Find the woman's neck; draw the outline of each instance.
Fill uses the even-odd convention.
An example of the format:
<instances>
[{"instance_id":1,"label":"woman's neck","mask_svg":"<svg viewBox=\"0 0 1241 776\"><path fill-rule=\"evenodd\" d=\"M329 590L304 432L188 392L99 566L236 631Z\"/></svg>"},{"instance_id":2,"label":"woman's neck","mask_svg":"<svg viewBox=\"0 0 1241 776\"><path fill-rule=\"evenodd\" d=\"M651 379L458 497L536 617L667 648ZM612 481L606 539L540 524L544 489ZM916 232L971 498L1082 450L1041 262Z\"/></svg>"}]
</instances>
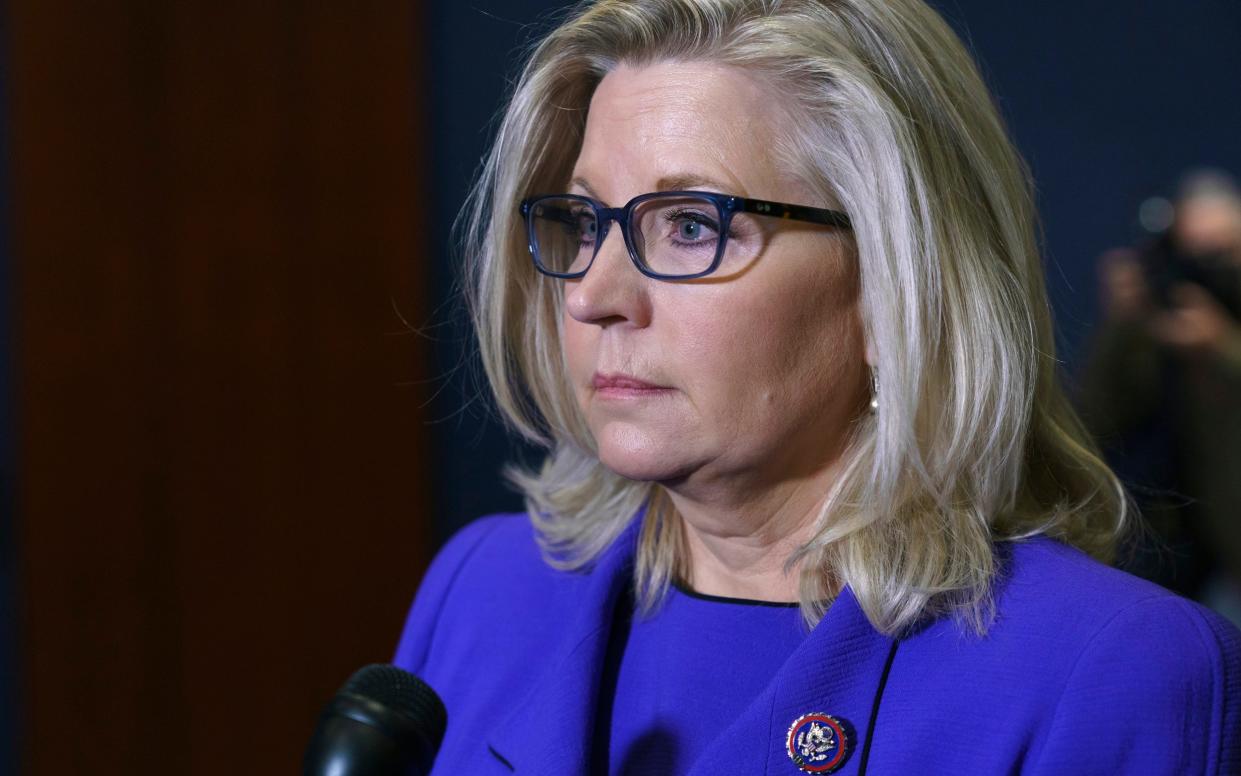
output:
<instances>
[{"instance_id":1,"label":"woman's neck","mask_svg":"<svg viewBox=\"0 0 1241 776\"><path fill-rule=\"evenodd\" d=\"M669 495L681 519L690 569L689 587L700 593L726 597L778 602L796 601L799 596L799 565L786 569L789 557L812 537L827 487L819 476L768 490L757 497L703 500L696 500L670 490Z\"/></svg>"}]
</instances>

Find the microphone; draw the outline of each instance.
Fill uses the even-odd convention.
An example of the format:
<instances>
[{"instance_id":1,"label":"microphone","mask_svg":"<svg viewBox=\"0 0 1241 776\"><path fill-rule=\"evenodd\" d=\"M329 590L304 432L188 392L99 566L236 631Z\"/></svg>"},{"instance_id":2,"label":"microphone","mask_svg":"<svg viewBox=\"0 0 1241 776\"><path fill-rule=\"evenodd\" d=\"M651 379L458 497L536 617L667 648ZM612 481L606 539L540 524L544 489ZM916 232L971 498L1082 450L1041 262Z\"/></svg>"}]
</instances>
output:
<instances>
[{"instance_id":1,"label":"microphone","mask_svg":"<svg viewBox=\"0 0 1241 776\"><path fill-rule=\"evenodd\" d=\"M447 715L444 705L433 689L413 674L391 665L373 664L358 670L324 709L304 757L304 776L424 776L429 773L445 732Z\"/></svg>"}]
</instances>

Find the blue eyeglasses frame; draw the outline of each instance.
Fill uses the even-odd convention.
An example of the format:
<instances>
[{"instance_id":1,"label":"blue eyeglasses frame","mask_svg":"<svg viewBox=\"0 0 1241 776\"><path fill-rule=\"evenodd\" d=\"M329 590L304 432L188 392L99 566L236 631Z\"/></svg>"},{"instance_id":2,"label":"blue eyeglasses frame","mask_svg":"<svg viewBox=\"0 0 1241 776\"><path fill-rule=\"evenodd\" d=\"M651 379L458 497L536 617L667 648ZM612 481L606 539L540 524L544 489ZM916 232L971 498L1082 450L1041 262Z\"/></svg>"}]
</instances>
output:
<instances>
[{"instance_id":1,"label":"blue eyeglasses frame","mask_svg":"<svg viewBox=\"0 0 1241 776\"><path fill-rule=\"evenodd\" d=\"M636 196L622 207L610 208L587 196L570 194L552 194L532 196L521 201L520 210L525 222L530 254L537 270L544 275L564 279L582 278L590 268L607 236L612 220L620 225L623 239L632 262L643 275L657 280L689 280L703 277L715 272L722 260L732 218L737 212L819 224L846 229L853 229L848 215L838 211L794 204L747 198L714 192L686 190L653 192ZM632 216L636 207L650 200L665 197L692 197L710 201L716 206L719 226L719 238L713 260L707 269L693 274L668 274L652 271L639 256L631 234ZM585 268L577 272L567 273L553 271L542 264L539 258L534 223L535 206L544 200L577 200L591 207L596 218L597 230L594 254Z\"/></svg>"}]
</instances>

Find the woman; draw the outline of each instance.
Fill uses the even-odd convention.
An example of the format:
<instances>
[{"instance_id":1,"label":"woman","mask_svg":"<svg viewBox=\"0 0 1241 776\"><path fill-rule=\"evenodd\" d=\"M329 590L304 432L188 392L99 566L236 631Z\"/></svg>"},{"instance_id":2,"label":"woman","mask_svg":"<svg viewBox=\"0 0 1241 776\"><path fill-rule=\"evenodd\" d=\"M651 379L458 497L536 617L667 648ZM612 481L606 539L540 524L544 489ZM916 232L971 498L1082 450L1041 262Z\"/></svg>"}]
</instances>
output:
<instances>
[{"instance_id":1,"label":"woman","mask_svg":"<svg viewBox=\"0 0 1241 776\"><path fill-rule=\"evenodd\" d=\"M528 500L530 516L494 516L467 527L442 550L421 586L396 662L421 675L443 695L450 718L436 773L605 773L1228 772L1241 764L1241 635L1200 607L1102 565L1125 521L1125 498L1058 390L1027 175L968 56L944 22L918 0L605 0L582 6L534 50L508 108L470 210L473 306L483 361L499 406L517 431L549 449L540 471L512 473Z\"/></svg>"}]
</instances>

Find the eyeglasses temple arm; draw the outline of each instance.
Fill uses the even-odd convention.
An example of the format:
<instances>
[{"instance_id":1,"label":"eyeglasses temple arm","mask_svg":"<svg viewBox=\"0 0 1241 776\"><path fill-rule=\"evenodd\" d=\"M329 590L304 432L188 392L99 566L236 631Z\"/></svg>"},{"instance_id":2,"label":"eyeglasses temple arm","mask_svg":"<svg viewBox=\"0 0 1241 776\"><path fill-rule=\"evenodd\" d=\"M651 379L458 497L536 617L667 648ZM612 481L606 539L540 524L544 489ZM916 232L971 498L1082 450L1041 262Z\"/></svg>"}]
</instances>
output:
<instances>
[{"instance_id":1,"label":"eyeglasses temple arm","mask_svg":"<svg viewBox=\"0 0 1241 776\"><path fill-rule=\"evenodd\" d=\"M821 224L847 229L851 229L851 221L847 215L838 211L753 199L737 198L737 202L741 211L760 215Z\"/></svg>"}]
</instances>

